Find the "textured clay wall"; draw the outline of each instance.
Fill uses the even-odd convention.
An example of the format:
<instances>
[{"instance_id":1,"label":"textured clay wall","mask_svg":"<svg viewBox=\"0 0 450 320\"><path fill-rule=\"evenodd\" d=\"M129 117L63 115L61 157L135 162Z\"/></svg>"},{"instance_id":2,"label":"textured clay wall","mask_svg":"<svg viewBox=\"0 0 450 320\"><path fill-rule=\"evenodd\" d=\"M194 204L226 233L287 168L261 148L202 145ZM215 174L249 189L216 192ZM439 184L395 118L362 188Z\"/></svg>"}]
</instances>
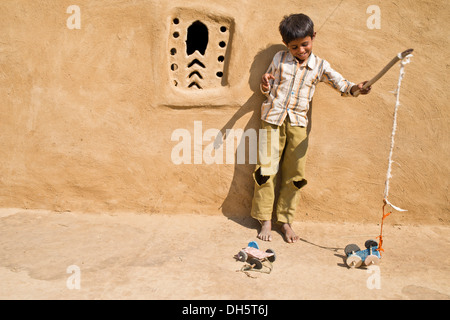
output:
<instances>
[{"instance_id":1,"label":"textured clay wall","mask_svg":"<svg viewBox=\"0 0 450 320\"><path fill-rule=\"evenodd\" d=\"M448 9L445 1L326 1L198 1L40 0L2 0L0 8L0 206L49 209L59 211L222 214L230 218L248 216L253 192L251 138L259 126L260 106L264 98L259 91L259 80L276 52L283 49L277 26L285 14L304 12L315 21L317 33L314 51L350 80L358 83L373 76L397 53L411 47L415 49L413 61L407 67L402 92L390 195L393 203L410 211L392 215L393 223L449 223L448 180L449 136L448 79L442 75L448 72ZM351 220L377 222L380 218L395 98L391 91L396 89L398 70L396 66L378 83L368 97L342 98L326 85L319 85L313 102L307 171L309 183L302 191L297 219L337 221ZM368 10L371 4L379 8L378 21L372 21L375 11ZM237 151L238 145L248 154L244 164ZM243 145L239 134L249 137Z\"/></svg>"}]
</instances>

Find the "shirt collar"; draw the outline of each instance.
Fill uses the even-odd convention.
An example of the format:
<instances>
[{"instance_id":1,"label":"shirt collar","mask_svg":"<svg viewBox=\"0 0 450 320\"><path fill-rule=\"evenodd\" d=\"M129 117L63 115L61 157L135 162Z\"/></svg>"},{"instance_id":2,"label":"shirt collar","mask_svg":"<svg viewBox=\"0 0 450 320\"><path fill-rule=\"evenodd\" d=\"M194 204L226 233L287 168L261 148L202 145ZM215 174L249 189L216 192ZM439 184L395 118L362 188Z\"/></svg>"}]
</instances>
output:
<instances>
[{"instance_id":1,"label":"shirt collar","mask_svg":"<svg viewBox=\"0 0 450 320\"><path fill-rule=\"evenodd\" d=\"M316 57L312 51L307 61L302 63L302 65L306 65L308 68L313 69L315 65ZM288 55L287 60L293 62L298 62L298 61L288 50Z\"/></svg>"}]
</instances>

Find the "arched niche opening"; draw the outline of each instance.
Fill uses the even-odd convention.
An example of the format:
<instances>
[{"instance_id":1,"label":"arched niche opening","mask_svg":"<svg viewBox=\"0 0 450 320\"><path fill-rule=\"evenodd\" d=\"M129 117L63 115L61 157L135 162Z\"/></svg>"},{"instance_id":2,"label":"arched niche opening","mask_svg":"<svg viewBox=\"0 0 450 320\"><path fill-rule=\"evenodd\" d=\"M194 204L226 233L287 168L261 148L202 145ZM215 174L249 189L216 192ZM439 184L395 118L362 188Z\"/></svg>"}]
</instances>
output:
<instances>
[{"instance_id":1,"label":"arched niche opening","mask_svg":"<svg viewBox=\"0 0 450 320\"><path fill-rule=\"evenodd\" d=\"M191 55L197 50L204 56L206 49L208 45L209 38L208 28L201 21L197 20L189 26L187 32L186 49L187 55Z\"/></svg>"}]
</instances>

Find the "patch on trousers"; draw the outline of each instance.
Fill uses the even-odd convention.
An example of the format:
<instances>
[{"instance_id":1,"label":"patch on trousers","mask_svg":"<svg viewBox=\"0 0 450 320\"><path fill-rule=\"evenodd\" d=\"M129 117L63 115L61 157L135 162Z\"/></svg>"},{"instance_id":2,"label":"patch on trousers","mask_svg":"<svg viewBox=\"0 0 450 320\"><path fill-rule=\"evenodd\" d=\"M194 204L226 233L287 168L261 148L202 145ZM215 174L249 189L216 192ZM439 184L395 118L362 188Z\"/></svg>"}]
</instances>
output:
<instances>
[{"instance_id":1,"label":"patch on trousers","mask_svg":"<svg viewBox=\"0 0 450 320\"><path fill-rule=\"evenodd\" d=\"M299 181L294 181L293 184L299 189L303 188L307 183L307 180L303 179Z\"/></svg>"},{"instance_id":2,"label":"patch on trousers","mask_svg":"<svg viewBox=\"0 0 450 320\"><path fill-rule=\"evenodd\" d=\"M261 173L261 168L259 168L255 171L254 176L255 180L258 185L261 186L267 182L270 177L271 176L263 176Z\"/></svg>"}]
</instances>

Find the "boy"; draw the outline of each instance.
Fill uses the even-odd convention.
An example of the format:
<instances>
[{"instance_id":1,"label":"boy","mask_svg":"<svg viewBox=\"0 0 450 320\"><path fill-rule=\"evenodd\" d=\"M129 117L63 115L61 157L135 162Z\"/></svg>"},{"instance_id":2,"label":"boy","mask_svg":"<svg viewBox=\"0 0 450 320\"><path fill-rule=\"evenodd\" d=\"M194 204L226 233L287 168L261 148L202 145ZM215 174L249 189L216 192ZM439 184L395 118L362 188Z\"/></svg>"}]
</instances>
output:
<instances>
[{"instance_id":1,"label":"boy","mask_svg":"<svg viewBox=\"0 0 450 320\"><path fill-rule=\"evenodd\" d=\"M281 170L281 183L276 210L277 223L281 225L281 229L288 243L296 242L299 238L292 229L291 226L298 201L298 192L307 182L304 175L308 139L306 127L308 123L307 113L314 93L316 84L320 82L325 82L341 93L342 96L351 96L357 89L361 90L361 94L368 94L372 88L362 90L365 81L357 85L345 79L338 73L332 69L327 61L315 56L312 52L313 42L315 38L314 25L311 19L303 14L294 14L289 16L285 16L279 27L283 42L287 47L288 51L281 51L276 54L268 70L262 77L261 90L267 97L261 108L261 127L267 134L259 136L261 140L257 166L253 175L256 182L252 204L251 216L259 221L262 226L257 238L266 241L271 241L272 219L272 214L275 195L275 178L279 169ZM265 154L263 155L261 146L265 147Z\"/></svg>"}]
</instances>

